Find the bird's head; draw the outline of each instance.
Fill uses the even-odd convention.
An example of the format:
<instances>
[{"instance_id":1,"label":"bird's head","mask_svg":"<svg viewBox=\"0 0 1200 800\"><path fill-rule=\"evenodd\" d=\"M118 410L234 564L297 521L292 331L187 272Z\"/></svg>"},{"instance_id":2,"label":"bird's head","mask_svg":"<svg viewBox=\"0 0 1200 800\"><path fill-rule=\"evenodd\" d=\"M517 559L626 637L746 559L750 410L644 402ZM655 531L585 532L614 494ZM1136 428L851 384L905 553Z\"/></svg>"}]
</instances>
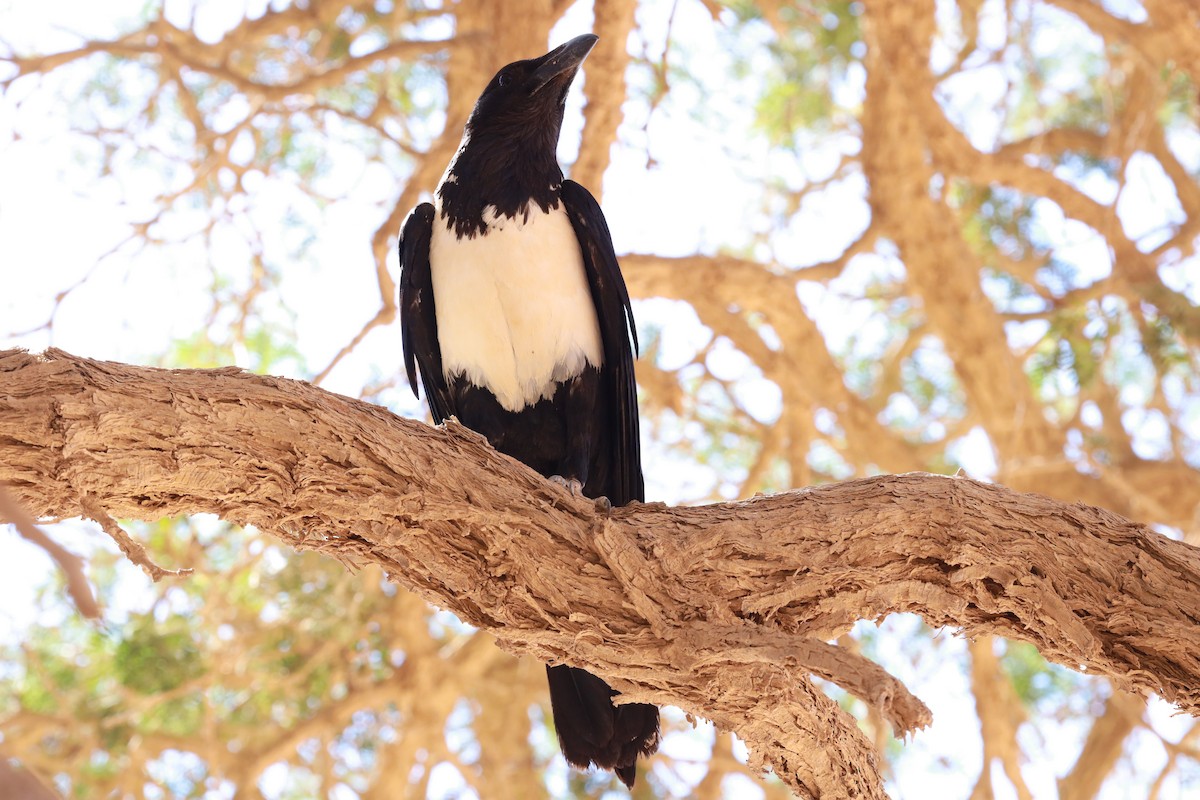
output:
<instances>
[{"instance_id":1,"label":"bird's head","mask_svg":"<svg viewBox=\"0 0 1200 800\"><path fill-rule=\"evenodd\" d=\"M599 38L587 33L565 43L538 58L514 62L500 69L482 92L465 126L463 141L437 194L453 216L474 218L484 202L494 206L510 216L532 201L544 208L553 201L563 177L556 156L566 97L577 72Z\"/></svg>"},{"instance_id":2,"label":"bird's head","mask_svg":"<svg viewBox=\"0 0 1200 800\"><path fill-rule=\"evenodd\" d=\"M513 142L534 139L526 144L544 146L548 141L552 151L556 147L567 95L576 74L598 39L594 34L585 34L574 38L538 58L514 62L499 70L481 94L466 125L467 134L473 139L490 137Z\"/></svg>"}]
</instances>

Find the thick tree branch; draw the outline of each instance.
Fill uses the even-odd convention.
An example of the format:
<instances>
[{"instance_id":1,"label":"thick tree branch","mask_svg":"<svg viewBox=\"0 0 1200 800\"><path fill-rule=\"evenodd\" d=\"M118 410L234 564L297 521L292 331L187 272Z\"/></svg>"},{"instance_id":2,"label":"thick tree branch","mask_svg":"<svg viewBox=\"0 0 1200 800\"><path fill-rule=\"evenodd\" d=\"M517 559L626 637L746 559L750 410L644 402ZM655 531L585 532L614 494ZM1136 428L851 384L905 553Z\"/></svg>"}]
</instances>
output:
<instances>
[{"instance_id":1,"label":"thick tree branch","mask_svg":"<svg viewBox=\"0 0 1200 800\"><path fill-rule=\"evenodd\" d=\"M546 660L587 666L634 699L676 704L746 738L755 756L804 796L883 797L873 749L850 718L807 680L808 673L831 679L875 704L901 734L927 723L927 710L902 687L875 667L823 642L856 622L903 610L921 614L929 623L1030 641L1052 660L1113 678L1120 687L1154 690L1190 713L1200 713L1200 551L1109 513L967 480L920 474L877 477L736 503L674 509L658 504L635 505L606 513L571 497L456 424L437 431L379 408L295 382L235 370L162 370L88 360L54 350L42 355L0 351L0 478L40 517L75 517L92 501L112 516L145 519L204 511L259 528L297 547L324 551L349 564L379 563L404 587L496 635L504 648Z\"/></svg>"}]
</instances>

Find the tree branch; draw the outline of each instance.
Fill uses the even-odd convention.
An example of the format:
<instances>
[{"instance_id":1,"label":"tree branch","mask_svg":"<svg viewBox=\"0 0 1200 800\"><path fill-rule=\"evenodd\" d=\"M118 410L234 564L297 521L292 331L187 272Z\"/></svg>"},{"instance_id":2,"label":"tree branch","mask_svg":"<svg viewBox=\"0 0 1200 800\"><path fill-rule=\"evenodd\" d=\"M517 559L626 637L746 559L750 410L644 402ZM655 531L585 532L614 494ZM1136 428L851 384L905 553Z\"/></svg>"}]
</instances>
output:
<instances>
[{"instance_id":1,"label":"tree branch","mask_svg":"<svg viewBox=\"0 0 1200 800\"><path fill-rule=\"evenodd\" d=\"M616 139L619 126L623 118L623 103L627 95L625 73L630 60L627 50L627 40L636 23L635 17L637 4L634 0L609 1L594 4L593 32L601 38L590 55L585 72L584 90L588 101L584 110L585 127L578 158L570 170L570 177L590 189L598 200L602 198L604 174L610 161L610 150Z\"/></svg>"},{"instance_id":2,"label":"tree branch","mask_svg":"<svg viewBox=\"0 0 1200 800\"><path fill-rule=\"evenodd\" d=\"M0 481L0 521L12 522L18 534L44 550L63 572L67 589L78 611L86 618L95 619L100 617L100 610L85 574L83 561L76 555L60 545L39 528L32 517L15 501L11 498L4 484Z\"/></svg>"},{"instance_id":3,"label":"tree branch","mask_svg":"<svg viewBox=\"0 0 1200 800\"><path fill-rule=\"evenodd\" d=\"M0 800L59 800L60 795L48 786L33 773L27 769L17 767L4 756L0 755Z\"/></svg>"},{"instance_id":4,"label":"tree branch","mask_svg":"<svg viewBox=\"0 0 1200 800\"><path fill-rule=\"evenodd\" d=\"M588 667L633 700L672 703L743 736L759 764L768 765L802 797L884 797L873 748L848 716L806 678L817 673L862 696L905 734L929 721L923 705L881 671L824 642L861 620L911 610L932 623L1032 642L1048 659L1109 677L1127 690L1151 689L1190 713L1200 713L1200 551L1100 509L1066 504L969 480L924 474L886 475L746 501L689 508L640 503L605 514L488 447L481 437L455 424L438 429L298 382L232 370L164 370L88 360L53 349L42 355L0 350L0 477L36 515L59 518L84 514L89 501L111 516L144 519L203 511L264 530L299 548L322 550L350 565L377 562L401 585L495 635L507 650Z\"/></svg>"},{"instance_id":5,"label":"tree branch","mask_svg":"<svg viewBox=\"0 0 1200 800\"><path fill-rule=\"evenodd\" d=\"M1129 735L1139 724L1145 709L1145 702L1142 697L1118 691L1114 691L1107 701L1104 713L1095 720L1084 743L1083 750L1068 774L1057 781L1059 800L1087 800L1097 797L1103 784L1112 772L1123 752L1125 742Z\"/></svg>"}]
</instances>

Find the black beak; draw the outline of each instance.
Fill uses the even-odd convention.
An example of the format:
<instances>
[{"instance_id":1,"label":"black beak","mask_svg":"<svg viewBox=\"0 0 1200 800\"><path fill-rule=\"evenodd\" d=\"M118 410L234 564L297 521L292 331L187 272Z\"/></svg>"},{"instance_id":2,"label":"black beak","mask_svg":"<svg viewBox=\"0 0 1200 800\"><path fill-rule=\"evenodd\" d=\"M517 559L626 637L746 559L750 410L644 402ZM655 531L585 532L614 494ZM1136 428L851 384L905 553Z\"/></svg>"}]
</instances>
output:
<instances>
[{"instance_id":1,"label":"black beak","mask_svg":"<svg viewBox=\"0 0 1200 800\"><path fill-rule=\"evenodd\" d=\"M560 76L567 75L568 84L599 39L595 34L583 34L559 46L537 60L535 69L528 83L530 94L534 94Z\"/></svg>"}]
</instances>

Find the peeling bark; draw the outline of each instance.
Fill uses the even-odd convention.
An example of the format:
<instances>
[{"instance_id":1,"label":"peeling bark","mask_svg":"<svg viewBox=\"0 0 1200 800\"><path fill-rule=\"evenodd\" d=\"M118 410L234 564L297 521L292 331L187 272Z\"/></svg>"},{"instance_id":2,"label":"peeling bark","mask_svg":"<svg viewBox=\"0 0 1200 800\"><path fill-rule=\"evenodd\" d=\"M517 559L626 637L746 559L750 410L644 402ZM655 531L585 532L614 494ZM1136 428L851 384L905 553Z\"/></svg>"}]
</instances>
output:
<instances>
[{"instance_id":1,"label":"peeling bark","mask_svg":"<svg viewBox=\"0 0 1200 800\"><path fill-rule=\"evenodd\" d=\"M835 682L873 704L901 735L928 724L928 709L877 666L827 642L859 620L910 610L931 623L1033 642L1048 659L1109 677L1126 690L1153 690L1192 715L1200 712L1200 551L1107 512L965 479L923 474L885 475L740 502L683 509L642 503L605 513L565 493L457 424L439 429L300 383L236 370L164 370L88 360L54 350L41 355L0 351L0 477L35 515L58 518L86 514L89 506L119 518L148 519L204 511L269 533L298 548L321 550L351 566L380 563L397 583L492 634L510 651L586 667L637 701L675 704L745 738L754 756L804 797L884 797L874 749L850 718L805 677L811 673Z\"/></svg>"}]
</instances>

